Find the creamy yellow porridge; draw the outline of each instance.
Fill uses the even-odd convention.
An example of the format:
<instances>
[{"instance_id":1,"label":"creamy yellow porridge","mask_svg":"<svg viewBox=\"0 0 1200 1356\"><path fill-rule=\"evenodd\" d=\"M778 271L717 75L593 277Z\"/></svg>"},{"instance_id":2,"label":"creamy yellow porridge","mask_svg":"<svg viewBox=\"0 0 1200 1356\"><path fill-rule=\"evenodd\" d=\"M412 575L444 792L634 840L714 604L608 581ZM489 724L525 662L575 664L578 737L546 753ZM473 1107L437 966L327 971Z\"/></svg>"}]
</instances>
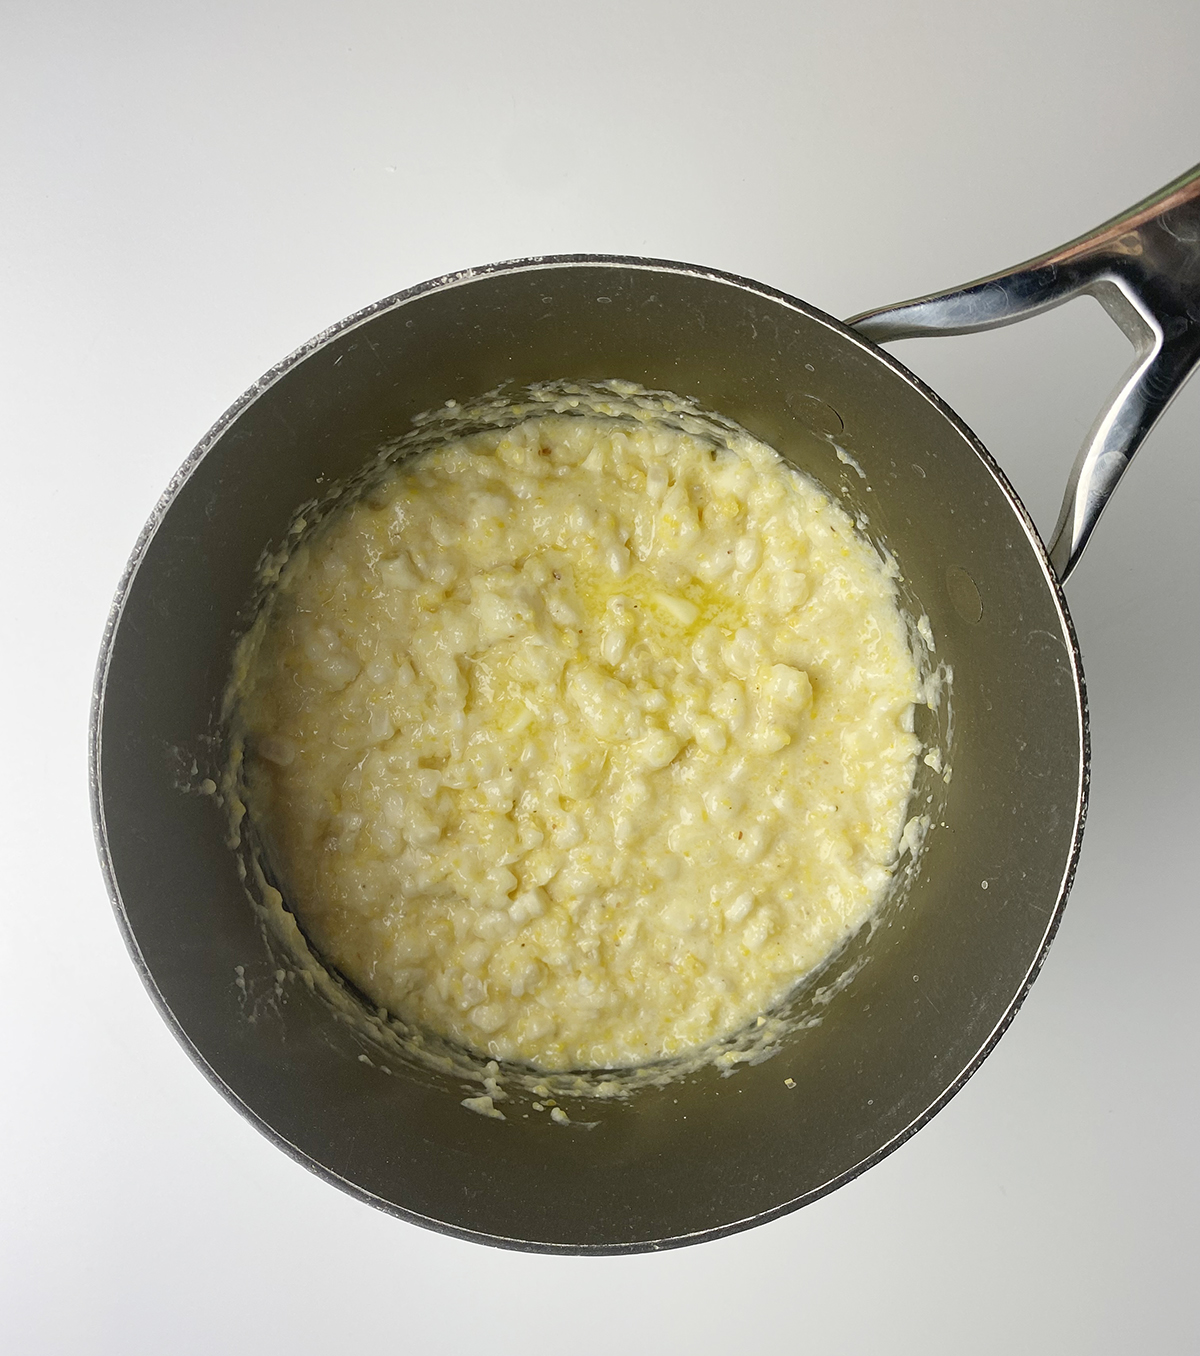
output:
<instances>
[{"instance_id":1,"label":"creamy yellow porridge","mask_svg":"<svg viewBox=\"0 0 1200 1356\"><path fill-rule=\"evenodd\" d=\"M733 449L651 422L554 413L456 440L395 467L366 495L336 512L288 559L261 619L239 649L236 684L247 803L289 904L320 954L380 1006L481 1053L549 1071L629 1066L687 1051L754 1021L859 926L882 896L895 863L919 747L911 723L919 683L889 571L828 494L747 437Z\"/></svg>"}]
</instances>

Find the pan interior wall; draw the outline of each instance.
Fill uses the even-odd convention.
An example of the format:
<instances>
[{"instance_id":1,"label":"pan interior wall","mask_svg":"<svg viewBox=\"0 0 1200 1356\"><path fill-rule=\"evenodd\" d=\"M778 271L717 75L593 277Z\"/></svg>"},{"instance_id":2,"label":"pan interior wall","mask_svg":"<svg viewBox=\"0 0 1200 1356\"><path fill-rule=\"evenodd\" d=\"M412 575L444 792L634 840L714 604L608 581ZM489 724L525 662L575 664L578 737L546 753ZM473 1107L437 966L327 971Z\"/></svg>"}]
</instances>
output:
<instances>
[{"instance_id":1,"label":"pan interior wall","mask_svg":"<svg viewBox=\"0 0 1200 1356\"><path fill-rule=\"evenodd\" d=\"M675 268L575 262L492 272L393 302L332 335L281 374L223 428L171 501L134 574L111 643L100 734L100 800L123 919L152 985L185 1040L227 1092L302 1159L379 1204L427 1223L523 1247L633 1250L738 1226L812 1198L868 1163L937 1104L1003 1024L1056 923L1077 840L1084 760L1080 675L1067 622L1021 511L966 431L910 377L824 316L751 286ZM282 542L295 508L355 471L422 412L512 383L613 378L676 392L735 420L844 499L900 565L906 606L934 637L933 661L954 671L946 702L923 718L945 746L945 768L921 773L932 825L911 882L843 955L853 981L811 999L813 1020L770 1059L723 1078L714 1071L583 1115L596 1129L561 1128L512 1101L503 1125L462 1111L462 1082L416 1071L383 1076L359 1034L302 985L277 991L274 967L225 842L221 812L190 788L220 763L217 717L234 638L247 624L251 582L264 547Z\"/></svg>"}]
</instances>

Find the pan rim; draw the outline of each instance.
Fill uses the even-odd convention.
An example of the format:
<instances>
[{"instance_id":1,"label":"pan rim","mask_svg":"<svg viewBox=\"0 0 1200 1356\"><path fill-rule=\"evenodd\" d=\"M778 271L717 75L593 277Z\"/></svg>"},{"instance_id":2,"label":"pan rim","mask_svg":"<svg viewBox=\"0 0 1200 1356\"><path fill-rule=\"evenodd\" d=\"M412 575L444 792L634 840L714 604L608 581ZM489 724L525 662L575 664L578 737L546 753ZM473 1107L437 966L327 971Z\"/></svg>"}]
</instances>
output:
<instances>
[{"instance_id":1,"label":"pan rim","mask_svg":"<svg viewBox=\"0 0 1200 1356\"><path fill-rule=\"evenodd\" d=\"M1011 1024L1041 969L1060 925L1078 865L1090 788L1090 725L1080 647L1061 584L1050 563L1047 550L1025 506L994 457L952 408L931 388L891 354L834 317L789 294L740 275L695 264L649 257L579 253L535 256L454 271L392 293L320 331L266 371L227 408L189 453L157 500L128 558L107 616L94 675L88 733L88 781L94 838L104 881L126 948L159 1014L187 1054L215 1088L271 1142L318 1177L390 1215L446 1235L517 1251L562 1255L623 1255L668 1250L735 1234L793 1212L837 1190L890 1155L940 1112L975 1074ZM396 1205L348 1180L281 1135L233 1090L198 1048L165 999L142 952L124 904L109 845L103 791L104 706L111 659L124 610L152 542L175 501L206 456L240 416L289 372L334 340L384 314L434 292L450 290L485 278L566 267L604 267L681 275L730 286L780 304L826 326L881 363L935 408L978 456L1004 496L1033 549L1056 610L1068 654L1076 701L1080 757L1070 849L1054 903L1035 955L1018 988L978 1051L935 1099L902 1130L858 1162L816 1188L750 1216L682 1234L633 1242L560 1244L507 1237L447 1223Z\"/></svg>"}]
</instances>

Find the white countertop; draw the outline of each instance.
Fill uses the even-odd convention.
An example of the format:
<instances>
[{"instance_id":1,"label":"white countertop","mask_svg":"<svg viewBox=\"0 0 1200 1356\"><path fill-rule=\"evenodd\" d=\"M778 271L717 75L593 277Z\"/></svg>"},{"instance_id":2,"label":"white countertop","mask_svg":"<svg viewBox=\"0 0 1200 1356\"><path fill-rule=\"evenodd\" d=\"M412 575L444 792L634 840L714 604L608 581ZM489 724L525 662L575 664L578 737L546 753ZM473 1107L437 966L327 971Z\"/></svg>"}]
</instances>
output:
<instances>
[{"instance_id":1,"label":"white countertop","mask_svg":"<svg viewBox=\"0 0 1200 1356\"><path fill-rule=\"evenodd\" d=\"M422 1231L351 1200L284 1157L215 1094L162 1024L127 957L99 876L89 822L84 752L92 672L110 599L138 531L177 465L227 405L268 366L332 321L403 286L469 264L549 252L598 251L694 260L760 279L839 315L966 280L1052 247L1134 202L1199 160L1200 8L1191 0L1126 7L1070 3L612 4L214 3L201 6L13 0L0 11L0 443L6 492L3 837L0 1345L14 1353L254 1353L290 1350L707 1353L760 1349L874 1353L1179 1352L1197 1346L1197 982L1197 530L1200 525L1200 381L1183 392L1124 481L1067 591L1084 654L1093 729L1092 806L1074 895L1043 973L1010 1031L968 1087L918 1136L862 1178L801 1212L746 1234L664 1255L595 1259L504 1254ZM1125 341L1090 300L996 334L897 346L993 450L1045 530L1079 440L1127 361Z\"/></svg>"}]
</instances>

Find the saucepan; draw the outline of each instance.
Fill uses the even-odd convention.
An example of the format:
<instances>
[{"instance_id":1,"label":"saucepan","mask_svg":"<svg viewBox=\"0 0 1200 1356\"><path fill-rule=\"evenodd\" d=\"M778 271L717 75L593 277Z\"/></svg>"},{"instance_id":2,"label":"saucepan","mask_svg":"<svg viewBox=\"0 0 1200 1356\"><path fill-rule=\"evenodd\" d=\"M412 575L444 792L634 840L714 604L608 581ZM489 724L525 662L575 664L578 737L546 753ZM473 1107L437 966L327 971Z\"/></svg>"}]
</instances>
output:
<instances>
[{"instance_id":1,"label":"saucepan","mask_svg":"<svg viewBox=\"0 0 1200 1356\"><path fill-rule=\"evenodd\" d=\"M262 377L217 423L176 474L138 542L111 612L95 682L90 772L98 846L112 899L134 961L169 1026L214 1085L283 1150L351 1194L408 1220L479 1241L539 1251L623 1252L685 1244L744 1228L816 1200L891 1152L947 1103L998 1041L1040 967L1060 919L1079 853L1088 782L1087 720L1080 660L1062 589L1128 460L1200 358L1200 168L1091 234L1005 274L843 323L769 287L708 269L650 259L578 256L533 259L456 273L387 298L325 331ZM245 627L259 558L285 539L295 509L353 474L424 412L501 388L617 379L676 393L737 422L846 500L901 566L906 605L925 613L950 698L923 734L945 745L952 775L923 764L917 793L932 822L903 893L801 997L808 1008L769 1057L727 1074L710 1067L553 1123L514 1094L502 1123L466 1112L458 1075L381 1057L361 1028L290 972L249 901L212 790L223 759L220 711L234 640ZM960 418L875 341L981 329L1018 320L1085 291L1097 297L1133 342L1136 360L1075 461L1059 527L1048 551L1000 469Z\"/></svg>"}]
</instances>

